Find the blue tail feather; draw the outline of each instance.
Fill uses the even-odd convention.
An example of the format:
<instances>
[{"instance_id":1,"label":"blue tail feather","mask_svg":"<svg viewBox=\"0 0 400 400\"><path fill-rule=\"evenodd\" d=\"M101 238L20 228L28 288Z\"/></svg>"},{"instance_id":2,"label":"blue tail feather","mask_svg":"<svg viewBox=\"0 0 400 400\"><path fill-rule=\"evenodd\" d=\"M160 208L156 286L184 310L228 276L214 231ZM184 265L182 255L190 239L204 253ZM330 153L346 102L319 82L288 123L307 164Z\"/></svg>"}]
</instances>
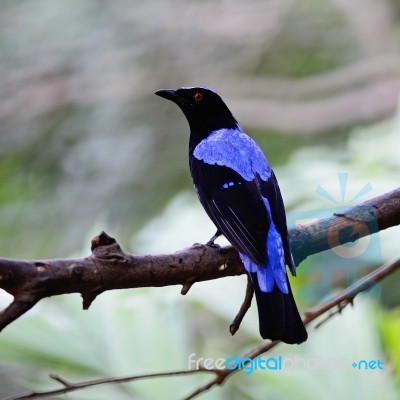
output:
<instances>
[{"instance_id":1,"label":"blue tail feather","mask_svg":"<svg viewBox=\"0 0 400 400\"><path fill-rule=\"evenodd\" d=\"M270 228L267 236L266 247L268 258L267 262L264 266L255 264L250 258L243 254L240 255L246 269L250 273L257 273L257 278L260 290L263 292L271 292L276 284L281 292L285 294L289 294L288 280L286 272L285 254L281 236L277 230L272 218L269 204L267 198L262 198L270 216Z\"/></svg>"},{"instance_id":2,"label":"blue tail feather","mask_svg":"<svg viewBox=\"0 0 400 400\"><path fill-rule=\"evenodd\" d=\"M285 253L282 238L275 225L272 218L269 204L267 199L263 198L264 202L269 214L270 220L270 225L266 241L266 247L268 258L266 265L258 265L247 256L243 254L240 254L241 259L253 282L258 307L260 331L261 336L265 339L278 340L291 344L304 342L307 338L307 333L297 309L289 283L286 271Z\"/></svg>"},{"instance_id":3,"label":"blue tail feather","mask_svg":"<svg viewBox=\"0 0 400 400\"><path fill-rule=\"evenodd\" d=\"M272 222L270 229L268 233L267 245L268 253L268 261L265 269L271 269L274 277L274 280L282 293L288 294L289 291L286 270L286 266L283 246L281 237Z\"/></svg>"},{"instance_id":4,"label":"blue tail feather","mask_svg":"<svg viewBox=\"0 0 400 400\"><path fill-rule=\"evenodd\" d=\"M248 257L241 253L239 253L246 270L250 273L256 273L259 284L261 291L266 292L271 292L273 289L275 281L274 275L271 268L267 266L265 267L261 267L256 264Z\"/></svg>"}]
</instances>

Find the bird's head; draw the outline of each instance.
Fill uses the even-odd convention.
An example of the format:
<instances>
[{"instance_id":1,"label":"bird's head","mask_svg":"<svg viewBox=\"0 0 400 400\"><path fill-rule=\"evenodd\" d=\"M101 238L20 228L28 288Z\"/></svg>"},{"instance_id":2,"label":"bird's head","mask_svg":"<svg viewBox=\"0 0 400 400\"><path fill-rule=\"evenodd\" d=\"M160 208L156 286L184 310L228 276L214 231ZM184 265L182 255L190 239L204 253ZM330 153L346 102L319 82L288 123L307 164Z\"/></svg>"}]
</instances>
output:
<instances>
[{"instance_id":1,"label":"bird's head","mask_svg":"<svg viewBox=\"0 0 400 400\"><path fill-rule=\"evenodd\" d=\"M165 89L159 90L154 94L172 101L180 107L187 119L191 129L191 133L199 138L204 138L212 131L225 128L236 128L237 122L228 108L222 99L217 93L210 89L202 87L183 87L176 90L170 89Z\"/></svg>"}]
</instances>

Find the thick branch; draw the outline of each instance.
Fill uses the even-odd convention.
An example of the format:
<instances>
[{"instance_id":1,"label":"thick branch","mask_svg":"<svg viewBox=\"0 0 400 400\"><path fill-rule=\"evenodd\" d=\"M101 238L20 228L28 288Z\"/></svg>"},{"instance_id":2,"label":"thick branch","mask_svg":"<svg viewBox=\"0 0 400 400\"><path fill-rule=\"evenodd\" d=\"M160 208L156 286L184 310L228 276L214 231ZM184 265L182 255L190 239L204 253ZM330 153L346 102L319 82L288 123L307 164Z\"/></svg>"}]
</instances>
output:
<instances>
[{"instance_id":1,"label":"thick branch","mask_svg":"<svg viewBox=\"0 0 400 400\"><path fill-rule=\"evenodd\" d=\"M143 256L125 253L112 237L102 233L92 240L92 256L80 259L59 259L36 261L26 261L7 259L0 259L0 287L14 296L14 302L0 314L0 331L36 304L40 299L51 296L70 293L81 293L83 300L83 308L87 309L96 296L107 290L155 286L156 287L179 284L183 286L183 293L187 292L192 284L196 282L243 274L245 272L237 253L232 247L217 248L203 245L196 245L172 254L165 255ZM315 223L290 229L290 235L293 254L298 264L308 256L351 241L389 227L400 224L400 188L391 192L350 208L339 214Z\"/></svg>"},{"instance_id":2,"label":"thick branch","mask_svg":"<svg viewBox=\"0 0 400 400\"><path fill-rule=\"evenodd\" d=\"M115 241L103 232L92 240L92 255L82 259L59 259L36 261L24 261L8 259L0 259L0 287L14 296L14 302L0 314L0 330L12 322L35 304L39 299L56 295L71 293L81 293L83 300L83 308L87 309L96 296L107 290L156 286L157 287L180 284L184 286L201 281L215 279L227 276L239 275L244 273L240 260L235 250L230 247L220 249L202 245L195 245L187 249L168 255L142 256L125 253Z\"/></svg>"},{"instance_id":3,"label":"thick branch","mask_svg":"<svg viewBox=\"0 0 400 400\"><path fill-rule=\"evenodd\" d=\"M291 248L295 261L296 265L300 264L306 257L338 246L346 243L353 242L362 237L370 235L393 226L400 225L400 188L399 188L355 206L347 208L340 213L314 223L292 227L289 231Z\"/></svg>"}]
</instances>

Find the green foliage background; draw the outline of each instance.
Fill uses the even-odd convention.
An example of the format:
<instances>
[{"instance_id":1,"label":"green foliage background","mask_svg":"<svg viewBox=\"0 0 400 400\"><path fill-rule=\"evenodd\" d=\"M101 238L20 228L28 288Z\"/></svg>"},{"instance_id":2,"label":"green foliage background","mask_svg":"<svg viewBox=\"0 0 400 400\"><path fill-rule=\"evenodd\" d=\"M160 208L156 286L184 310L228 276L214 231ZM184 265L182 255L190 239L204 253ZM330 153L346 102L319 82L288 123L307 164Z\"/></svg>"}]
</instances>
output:
<instances>
[{"instance_id":1,"label":"green foliage background","mask_svg":"<svg viewBox=\"0 0 400 400\"><path fill-rule=\"evenodd\" d=\"M334 206L314 192L319 184L341 203L338 173L348 173L347 202L368 182L374 189L359 201L393 190L399 184L400 160L398 156L400 117L395 108L400 85L399 26L400 5L398 1L349 0L213 1L73 1L2 1L0 11L0 256L16 258L44 258L88 255L90 239L102 229L115 236L125 250L140 253L160 253L207 241L214 230L194 195L187 167L188 126L178 109L152 95L158 88L194 85L211 86L219 91L247 132L261 145L277 173L288 211L317 210ZM254 306L234 338L227 329L244 296L245 277L196 284L185 298L180 296L178 287L107 292L99 297L88 311L82 312L78 295L47 299L0 334L0 398L33 388L40 390L57 386L46 375L57 372L70 381L187 368L189 355L218 358L240 355L260 343ZM273 373L238 374L225 385L204 395L204 399L307 399L332 398L397 399L399 395L400 355L399 272L382 283L380 297L366 295L356 299L355 309L348 309L318 330L310 329L310 341L299 347L280 345L270 355L317 360L345 359L345 366L324 368L300 368ZM179 398L207 379L196 375L89 389L67 395L71 399L139 399ZM365 270L371 269L398 254L399 227L379 234L381 254L365 259ZM307 272L319 266L312 257L299 267L299 278L291 281L297 294L309 278ZM360 359L382 359L384 371L356 371L349 364ZM363 89L361 100L370 95L368 106L352 101L350 107L334 108L334 104ZM347 284L342 275L330 292L321 294L320 302ZM0 305L10 303L10 296L0 292ZM299 298L299 307L303 310L313 305ZM335 74L350 76L346 85ZM327 103L332 114L323 113Z\"/></svg>"}]
</instances>

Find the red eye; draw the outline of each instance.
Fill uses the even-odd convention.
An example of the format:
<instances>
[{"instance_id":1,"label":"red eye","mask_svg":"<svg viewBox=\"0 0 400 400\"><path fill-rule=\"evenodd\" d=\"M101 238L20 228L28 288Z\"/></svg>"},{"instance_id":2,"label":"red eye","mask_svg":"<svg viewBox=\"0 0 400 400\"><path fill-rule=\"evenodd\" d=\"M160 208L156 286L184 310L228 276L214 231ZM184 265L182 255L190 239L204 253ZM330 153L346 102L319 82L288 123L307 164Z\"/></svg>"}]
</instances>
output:
<instances>
[{"instance_id":1,"label":"red eye","mask_svg":"<svg viewBox=\"0 0 400 400\"><path fill-rule=\"evenodd\" d=\"M203 97L203 95L202 94L198 92L199 93L195 93L193 96L194 101L198 102L202 101Z\"/></svg>"}]
</instances>

